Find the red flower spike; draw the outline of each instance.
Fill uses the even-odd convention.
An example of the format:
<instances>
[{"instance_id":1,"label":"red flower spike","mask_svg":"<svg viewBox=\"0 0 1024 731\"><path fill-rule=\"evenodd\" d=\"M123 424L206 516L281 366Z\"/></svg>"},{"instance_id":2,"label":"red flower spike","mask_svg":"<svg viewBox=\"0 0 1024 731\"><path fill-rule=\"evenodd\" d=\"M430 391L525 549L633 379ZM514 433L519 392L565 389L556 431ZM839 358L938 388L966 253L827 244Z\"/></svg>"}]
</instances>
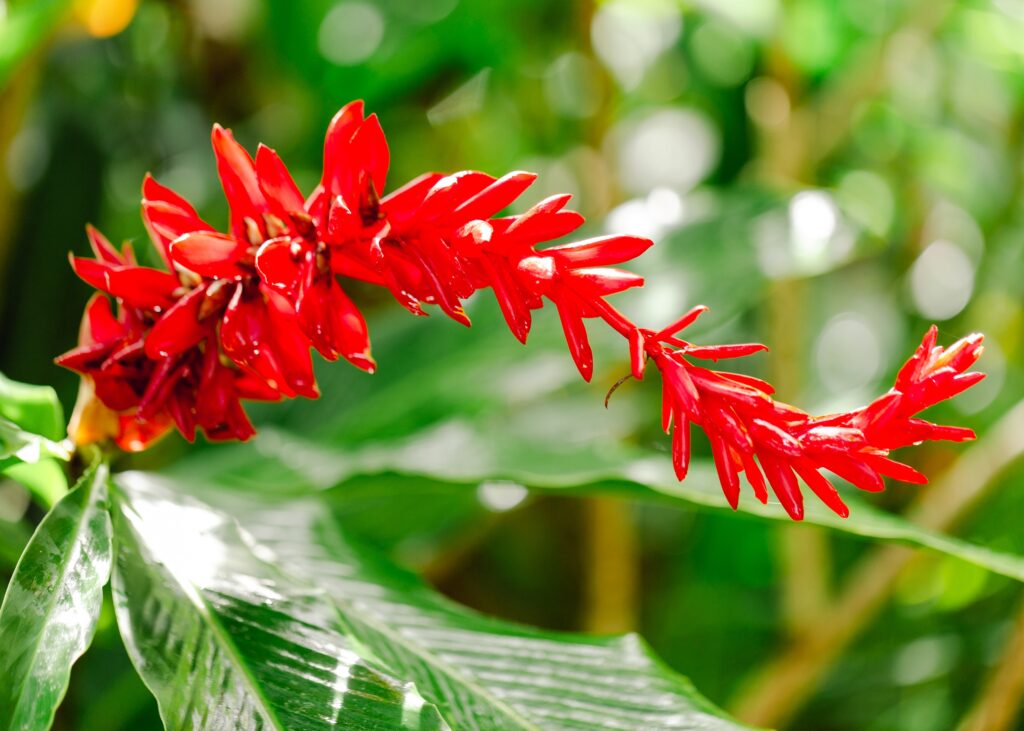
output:
<instances>
[{"instance_id":1,"label":"red flower spike","mask_svg":"<svg viewBox=\"0 0 1024 731\"><path fill-rule=\"evenodd\" d=\"M790 516L798 520L803 510L796 479L797 474L827 506L844 517L849 512L836 491L818 471L825 468L863 490L874 492L884 489L883 475L920 485L926 479L918 471L887 457L889 449L925 440L968 435L958 428L942 427L912 417L914 413L962 390L962 383L976 383L980 374L961 372L975 363L981 351L981 337L972 335L946 350L936 346L932 331L898 376L899 387L862 410L818 418L771 399L769 385L752 377L712 371L690 364L688 357L725 357L747 355L763 348L755 345L701 347L677 340L673 334L690 324L703 311L696 308L670 327L656 333L645 332L645 348L663 375L665 394L663 425L686 417L707 431L724 492L731 505L736 501L734 473L739 472L737 458L759 500L763 495L764 482L746 452L755 450L769 484Z\"/></svg>"},{"instance_id":2,"label":"red flower spike","mask_svg":"<svg viewBox=\"0 0 1024 731\"><path fill-rule=\"evenodd\" d=\"M982 352L982 337L974 334L943 350L933 327L899 373L893 389L862 409L818 418L773 399L771 385L755 377L703 368L694 362L745 357L766 349L761 344L697 345L678 337L708 308L697 306L660 332L638 327L604 299L644 282L640 276L613 267L643 254L652 242L633 236L608 236L541 248L580 227L583 217L567 208L569 195L551 196L518 215L493 217L522 194L536 176L516 171L497 179L482 172L428 173L385 195L390 153L378 120L355 101L337 113L326 132L322 182L305 200L278 154L261 144L253 160L225 128L215 127L212 136L218 170L231 210L231 235L215 232L187 201L147 176L143 185L142 218L169 271L138 267L128 247L120 252L93 228L87 232L96 259L72 258L73 268L85 281L116 300L97 295L88 304L78 347L57 360L84 376L71 431L79 443L111 438L125 449L140 450L174 426L190 441L201 430L209 440L248 439L254 432L240 401L316 395L309 345L331 360L341 357L370 372L374 369L365 320L335 278L339 274L387 288L411 313L425 314L423 305L438 305L450 318L469 325L461 302L480 289L491 288L513 335L525 344L535 310L551 300L557 308L572 358L587 381L594 373L585 319L600 318L628 341L631 376L642 380L649 358L662 375L662 428L671 434L673 467L680 480L688 474L691 423L706 431L727 502L737 508L744 474L757 500L767 502L771 491L794 520L804 516L799 479L826 505L844 518L849 511L823 469L871 492L884 488L884 476L920 484L926 477L889 456L890 450L928 440L966 440L975 436L970 429L932 424L915 414L972 386L984 376L968 371Z\"/></svg>"}]
</instances>

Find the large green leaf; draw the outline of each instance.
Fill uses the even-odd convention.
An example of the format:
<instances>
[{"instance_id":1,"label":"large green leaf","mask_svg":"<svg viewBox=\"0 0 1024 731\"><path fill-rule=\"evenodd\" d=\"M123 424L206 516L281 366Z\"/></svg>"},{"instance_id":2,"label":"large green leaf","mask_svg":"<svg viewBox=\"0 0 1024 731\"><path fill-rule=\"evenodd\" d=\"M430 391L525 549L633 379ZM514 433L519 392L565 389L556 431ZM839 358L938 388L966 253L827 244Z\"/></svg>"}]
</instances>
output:
<instances>
[{"instance_id":1,"label":"large green leaf","mask_svg":"<svg viewBox=\"0 0 1024 731\"><path fill-rule=\"evenodd\" d=\"M115 516L117 555L114 577L114 597L119 626L134 665L157 699L165 725L169 729L358 729L446 729L436 709L424 701L411 684L393 679L348 638L339 617L322 592L271 563L272 554L256 544L225 515L167 489L137 472L121 477Z\"/></svg>"},{"instance_id":2,"label":"large green leaf","mask_svg":"<svg viewBox=\"0 0 1024 731\"><path fill-rule=\"evenodd\" d=\"M453 605L404 570L345 536L323 502L309 499L272 504L220 490L205 495L237 519L245 530L239 533L221 513L181 494L186 485L142 473L125 473L119 481L127 496L123 533L128 533L123 560L134 572L157 573L156 561L165 562L165 575L128 582L120 563L116 580L120 616L129 628L128 641L138 655L138 633L154 655L175 647L174 663L163 675L177 680L179 696L204 691L208 681L176 668L193 665L193 642L211 634L195 626L206 617L234 617L242 606L244 619L217 623L216 637L234 640L203 656L224 672L219 653L227 651L240 666L271 653L280 662L275 646L290 641L289 623L299 605L292 583L308 586L304 612L336 611L359 652L382 660L395 675L411 682L458 729L674 729L737 730L742 728L697 693L688 681L661 665L637 636L595 638L542 632L490 619ZM179 575L202 576L206 589L190 583L194 606L182 616L164 611L169 601L154 596L164 581L177 586ZM161 543L160 534L167 534L167 548L141 561L135 555L139 540ZM308 708L328 708L333 694L304 693ZM307 619L305 636L320 643L311 627L320 625ZM342 716L347 728L360 728L357 717ZM153 671L141 663L141 671L150 681ZM233 633L234 626L247 626L246 633ZM258 598L263 607L255 609L251 598ZM232 706L232 697L217 702ZM257 631L255 622L268 625Z\"/></svg>"},{"instance_id":3,"label":"large green leaf","mask_svg":"<svg viewBox=\"0 0 1024 731\"><path fill-rule=\"evenodd\" d=\"M102 601L102 590L109 578L111 559L111 532L107 501L108 470L104 464L98 464L85 473L75 489L63 498L41 522L19 562L0 611L0 729L22 731L48 728L67 688L71 666L91 643Z\"/></svg>"},{"instance_id":4,"label":"large green leaf","mask_svg":"<svg viewBox=\"0 0 1024 731\"><path fill-rule=\"evenodd\" d=\"M451 422L401 440L369 444L352 450L332 449L278 429L269 429L260 438L258 452L246 445L216 451L180 464L175 470L193 481L232 485L251 491L296 493L336 486L343 500L347 481L358 476L360 494L373 493L375 477L381 493L391 488L396 475L458 485L474 485L493 480L509 480L540 490L571 494L606 492L732 512L721 492L713 465L695 461L685 482L676 481L668 457L610 441L568 446L510 433L503 427ZM851 517L842 519L815 502L808 501L804 522L827 527L857 536L925 547L957 557L1019 581L1024 581L1024 557L997 551L917 525L900 516L880 510L863 501L850 496ZM742 495L738 509L742 515L784 522L791 521L779 504L760 505L750 494Z\"/></svg>"},{"instance_id":5,"label":"large green leaf","mask_svg":"<svg viewBox=\"0 0 1024 731\"><path fill-rule=\"evenodd\" d=\"M15 567L31 536L31 532L26 521L12 521L5 518L0 518L0 568L11 569Z\"/></svg>"}]
</instances>

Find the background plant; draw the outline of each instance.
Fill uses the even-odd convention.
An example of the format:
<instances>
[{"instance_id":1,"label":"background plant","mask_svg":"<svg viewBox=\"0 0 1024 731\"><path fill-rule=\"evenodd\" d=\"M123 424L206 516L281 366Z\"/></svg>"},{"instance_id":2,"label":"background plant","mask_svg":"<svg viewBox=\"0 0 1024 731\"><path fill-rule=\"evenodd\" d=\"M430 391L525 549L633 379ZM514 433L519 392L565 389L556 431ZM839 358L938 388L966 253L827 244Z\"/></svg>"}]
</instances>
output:
<instances>
[{"instance_id":1,"label":"background plant","mask_svg":"<svg viewBox=\"0 0 1024 731\"><path fill-rule=\"evenodd\" d=\"M205 216L223 221L204 138L210 120L228 122L247 144L271 139L289 161L307 161L306 184L315 180L320 131L339 102L361 95L383 116L408 177L427 168L536 169L553 190L574 190L597 235L607 230L655 236L648 279L685 283L689 291L657 290L632 313L645 322L700 301L712 305L717 318L693 336L703 341L768 341L777 352L758 362L786 399L822 411L858 405L883 387L928 321L939 320L943 342L983 329L992 343L983 368L993 374L966 416L948 409L934 418L992 434L958 460L944 448L921 454L913 463L933 475L952 467L911 509L918 522L943 529L978 507L960 531L976 543L1018 553L1015 495L1012 472L997 474L1019 451L1013 398L1016 375L1019 61L1012 4L835 5L805 2L737 16L711 2L698 8L624 4L566 9L463 6L414 18L399 6L308 6L306 18L273 4L219 18L201 4L182 14L153 3L79 18L134 18L126 32L109 41L89 41L65 24L55 45L12 64L3 108L12 137L7 180L24 189L17 230L8 232L2 369L19 380L58 383L67 402L74 385L46 362L75 338L61 327L86 298L59 265L67 247L85 253L80 222L94 219L115 239L137 235L137 182L148 168L199 200ZM718 702L735 695L741 716L774 724L817 688L792 727L949 728L968 713L1006 644L1018 585L955 559L922 553L902 572L910 554L899 546L875 550L842 537L610 498L570 501L537 493L511 511L493 513L476 499L500 508L523 494L502 481L555 490L597 484L632 496L642 483L659 495L722 506L699 463L683 489L644 471L663 442L649 420L657 395L634 387L615 394L610 413L594 419L595 389L576 388L543 343L557 347L558 322L539 322L527 352L510 342L457 332L443 322L411 323L370 309L370 322L404 371L376 375L372 394L349 374L323 374L324 400L264 413L259 464L250 452L212 452L178 470L220 483L299 491L339 483L337 512L367 540L427 569L444 590L466 603L551 628L642 629L661 654ZM101 614L99 639L72 684L66 724L89 723L75 709L98 704L88 663L111 667L115 636ZM346 58L331 38L352 23L346 12L383 31L366 58ZM123 724L143 724L149 698L128 673L108 691L142 704ZM904 540L921 538L882 519L849 522L852 531ZM629 366L616 349L594 377L609 387ZM771 661L770 670L745 685L734 669ZM457 466L430 459L442 447L473 455ZM688 164L659 169L666 141ZM498 317L481 302L471 314L483 330ZM643 521L639 539L622 515L625 505ZM180 446L168 444L147 462L170 462ZM899 511L910 489L875 503ZM36 30L50 13L3 27ZM575 436L564 453L552 453L570 426ZM415 511L396 504L404 490Z\"/></svg>"}]
</instances>

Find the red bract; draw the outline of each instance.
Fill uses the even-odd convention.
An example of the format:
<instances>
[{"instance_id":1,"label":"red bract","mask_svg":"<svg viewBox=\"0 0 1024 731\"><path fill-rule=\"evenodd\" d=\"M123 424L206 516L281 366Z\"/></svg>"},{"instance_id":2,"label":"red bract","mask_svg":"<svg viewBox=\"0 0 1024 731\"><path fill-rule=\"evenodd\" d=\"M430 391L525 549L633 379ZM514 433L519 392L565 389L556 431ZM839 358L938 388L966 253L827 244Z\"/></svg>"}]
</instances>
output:
<instances>
[{"instance_id":1,"label":"red bract","mask_svg":"<svg viewBox=\"0 0 1024 731\"><path fill-rule=\"evenodd\" d=\"M607 297L644 283L641 277L614 267L640 256L653 242L633 236L609 236L547 246L583 225L583 216L566 208L570 195L551 196L519 215L495 217L529 187L536 175L517 171L498 178L476 171L425 174L385 194L391 155L377 116L366 116L361 101L339 110L326 132L322 180L307 199L278 155L261 144L253 159L224 128L214 126L212 138L219 176L230 208L229 232L217 232L180 196L147 177L143 185L142 217L167 270L139 267L129 249L118 251L93 229L88 231L96 259L71 259L81 278L117 302L116 315L105 295L95 296L88 306L79 347L57 360L84 375L82 396L72 427L78 442L113 437L123 449L141 449L174 425L189 440L201 429L209 439L247 439L253 432L240 400L318 395L310 357L310 345L331 361L342 357L369 373L375 370L365 320L338 280L344 276L387 288L404 307L421 316L433 304L454 320L469 326L462 302L481 289L492 289L513 336L526 343L534 311L550 301L556 307L572 358L586 381L592 378L594 365L585 320L601 319L627 340L632 375L640 380L651 360L663 378L663 427L671 433L673 461L679 480L688 472L691 423L706 432L725 496L735 509L743 474L762 503L771 491L794 520L804 516L800 480L837 514L849 512L824 470L867 490L882 490L884 476L921 483L925 477L887 455L893 449L929 440L974 438L970 430L933 424L915 415L973 385L984 376L967 372L981 353L981 335L971 335L945 350L937 346L934 327L899 374L894 389L861 410L819 418L772 399L772 386L753 377L706 368L700 362L742 357L766 349L760 344L697 346L679 336L706 308L698 306L659 332L638 327L609 304Z\"/></svg>"},{"instance_id":2,"label":"red bract","mask_svg":"<svg viewBox=\"0 0 1024 731\"><path fill-rule=\"evenodd\" d=\"M652 359L663 377L663 428L672 433L673 465L680 480L685 478L689 462L689 435L691 423L701 427L707 434L723 491L732 508L737 508L740 490L739 474L744 474L759 502L767 503L769 486L792 519L801 520L804 512L798 477L832 510L845 518L850 511L822 470L827 470L866 491L883 490L883 476L920 484L927 479L910 466L888 459L889 450L927 440L948 439L958 441L975 438L972 430L940 426L913 417L919 412L970 387L985 376L979 373L966 373L982 353L981 335L967 336L946 351L935 345L937 331L932 327L918 350L901 371L894 388L865 408L852 412L816 418L794 407L771 399L772 386L752 377L710 370L692 363L691 359L717 360L744 356L766 348L757 344L700 347L675 337L704 310L698 307L673 326L658 332L642 331L644 353Z\"/></svg>"}]
</instances>

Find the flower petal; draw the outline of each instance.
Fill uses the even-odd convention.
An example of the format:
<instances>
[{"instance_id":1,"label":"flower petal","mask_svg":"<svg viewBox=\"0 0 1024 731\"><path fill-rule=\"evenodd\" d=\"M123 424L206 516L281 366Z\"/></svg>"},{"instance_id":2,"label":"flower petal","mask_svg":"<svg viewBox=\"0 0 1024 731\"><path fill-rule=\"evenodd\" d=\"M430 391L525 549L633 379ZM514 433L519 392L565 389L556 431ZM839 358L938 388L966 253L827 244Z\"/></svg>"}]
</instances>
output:
<instances>
[{"instance_id":1,"label":"flower petal","mask_svg":"<svg viewBox=\"0 0 1024 731\"><path fill-rule=\"evenodd\" d=\"M200 308L206 295L206 287L201 287L193 290L180 299L155 322L145 341L145 351L148 357L157 360L182 353L200 342L209 332L210 328L200 322Z\"/></svg>"},{"instance_id":2,"label":"flower petal","mask_svg":"<svg viewBox=\"0 0 1024 731\"><path fill-rule=\"evenodd\" d=\"M158 183L151 175L147 174L143 184L142 218L148 231L166 265L170 268L171 262L169 248L172 241L185 234L200 231L213 231L212 227L202 219L188 201L170 189Z\"/></svg>"},{"instance_id":3,"label":"flower petal","mask_svg":"<svg viewBox=\"0 0 1024 731\"><path fill-rule=\"evenodd\" d=\"M638 257L654 244L650 239L633 236L617 235L609 235L549 248L544 250L545 255L555 256L573 267L585 266L598 267L619 264Z\"/></svg>"},{"instance_id":4,"label":"flower petal","mask_svg":"<svg viewBox=\"0 0 1024 731\"><path fill-rule=\"evenodd\" d=\"M583 319L576 304L568 293L563 292L553 299L559 314L566 340L572 357L580 373L585 381L590 381L593 374L593 356Z\"/></svg>"},{"instance_id":5,"label":"flower petal","mask_svg":"<svg viewBox=\"0 0 1024 731\"><path fill-rule=\"evenodd\" d=\"M797 460L793 465L797 473L822 502L840 517L845 518L849 516L849 509L831 482L816 469L812 462L808 460Z\"/></svg>"},{"instance_id":6,"label":"flower petal","mask_svg":"<svg viewBox=\"0 0 1024 731\"><path fill-rule=\"evenodd\" d=\"M305 200L294 181L290 173L276 152L267 146L260 144L257 150L256 161L256 168L259 185L266 199L285 212L304 211Z\"/></svg>"},{"instance_id":7,"label":"flower petal","mask_svg":"<svg viewBox=\"0 0 1024 731\"><path fill-rule=\"evenodd\" d=\"M283 294L290 294L297 285L300 275L300 265L293 252L292 240L286 237L267 240L256 253L256 268L263 282Z\"/></svg>"},{"instance_id":8,"label":"flower petal","mask_svg":"<svg viewBox=\"0 0 1024 731\"><path fill-rule=\"evenodd\" d=\"M372 114L361 124L352 139L352 144L359 165L358 169L365 172L370 182L374 185L375 191L378 196L383 193L390 162L390 154L386 139L378 118L376 114Z\"/></svg>"},{"instance_id":9,"label":"flower petal","mask_svg":"<svg viewBox=\"0 0 1024 731\"><path fill-rule=\"evenodd\" d=\"M245 150L234 138L231 132L218 124L213 127L212 142L217 162L218 173L231 211L231 226L233 234L239 239L247 240L245 219L249 218L259 224L263 213L268 210L267 202L260 187L253 160Z\"/></svg>"},{"instance_id":10,"label":"flower petal","mask_svg":"<svg viewBox=\"0 0 1024 731\"><path fill-rule=\"evenodd\" d=\"M98 260L115 265L121 265L126 264L120 254L104 235L91 225L86 225L86 231L91 247Z\"/></svg>"},{"instance_id":11,"label":"flower petal","mask_svg":"<svg viewBox=\"0 0 1024 731\"><path fill-rule=\"evenodd\" d=\"M453 211L451 219L459 225L469 220L490 218L516 200L537 178L537 174L521 171L515 171L504 176L464 201Z\"/></svg>"},{"instance_id":12,"label":"flower petal","mask_svg":"<svg viewBox=\"0 0 1024 731\"><path fill-rule=\"evenodd\" d=\"M280 369L292 390L303 397L316 398L320 395L316 385L310 351L310 342L302 331L294 308L286 298L266 287L263 292L265 298L272 352L276 356Z\"/></svg>"},{"instance_id":13,"label":"flower petal","mask_svg":"<svg viewBox=\"0 0 1024 731\"><path fill-rule=\"evenodd\" d=\"M173 293L180 287L180 282L174 275L155 269L144 267L111 267L105 274L106 284L105 291L118 298L131 307L150 310L163 310L171 306L174 301Z\"/></svg>"},{"instance_id":14,"label":"flower petal","mask_svg":"<svg viewBox=\"0 0 1024 731\"><path fill-rule=\"evenodd\" d=\"M786 463L774 457L759 452L758 456L766 476L781 504L791 518L796 521L803 520L804 512L803 497L792 468Z\"/></svg>"},{"instance_id":15,"label":"flower petal","mask_svg":"<svg viewBox=\"0 0 1024 731\"><path fill-rule=\"evenodd\" d=\"M213 232L190 233L172 242L170 248L171 256L175 263L190 271L206 277L228 279L243 276L247 273L237 265L252 247L248 242L229 235Z\"/></svg>"},{"instance_id":16,"label":"flower petal","mask_svg":"<svg viewBox=\"0 0 1024 731\"><path fill-rule=\"evenodd\" d=\"M339 354L361 369L371 373L375 370L376 366L371 354L367 328L362 315L331 275L316 277L312 271L303 282L296 301L296 309L302 329L317 350L328 360L336 360Z\"/></svg>"},{"instance_id":17,"label":"flower petal","mask_svg":"<svg viewBox=\"0 0 1024 731\"><path fill-rule=\"evenodd\" d=\"M445 176L440 173L426 173L416 178L385 196L381 200L381 207L389 216L401 220L415 213L432 187Z\"/></svg>"},{"instance_id":18,"label":"flower petal","mask_svg":"<svg viewBox=\"0 0 1024 731\"><path fill-rule=\"evenodd\" d=\"M641 287L644 283L644 278L634 273L612 268L585 268L570 270L569 276L585 288L588 293L594 296L601 297L617 293L633 287Z\"/></svg>"},{"instance_id":19,"label":"flower petal","mask_svg":"<svg viewBox=\"0 0 1024 731\"><path fill-rule=\"evenodd\" d=\"M334 117L329 126L325 137L322 184L324 193L329 199L342 193L343 181L348 174L350 163L350 150L352 138L364 119L364 105L362 100L356 100L344 106Z\"/></svg>"}]
</instances>

